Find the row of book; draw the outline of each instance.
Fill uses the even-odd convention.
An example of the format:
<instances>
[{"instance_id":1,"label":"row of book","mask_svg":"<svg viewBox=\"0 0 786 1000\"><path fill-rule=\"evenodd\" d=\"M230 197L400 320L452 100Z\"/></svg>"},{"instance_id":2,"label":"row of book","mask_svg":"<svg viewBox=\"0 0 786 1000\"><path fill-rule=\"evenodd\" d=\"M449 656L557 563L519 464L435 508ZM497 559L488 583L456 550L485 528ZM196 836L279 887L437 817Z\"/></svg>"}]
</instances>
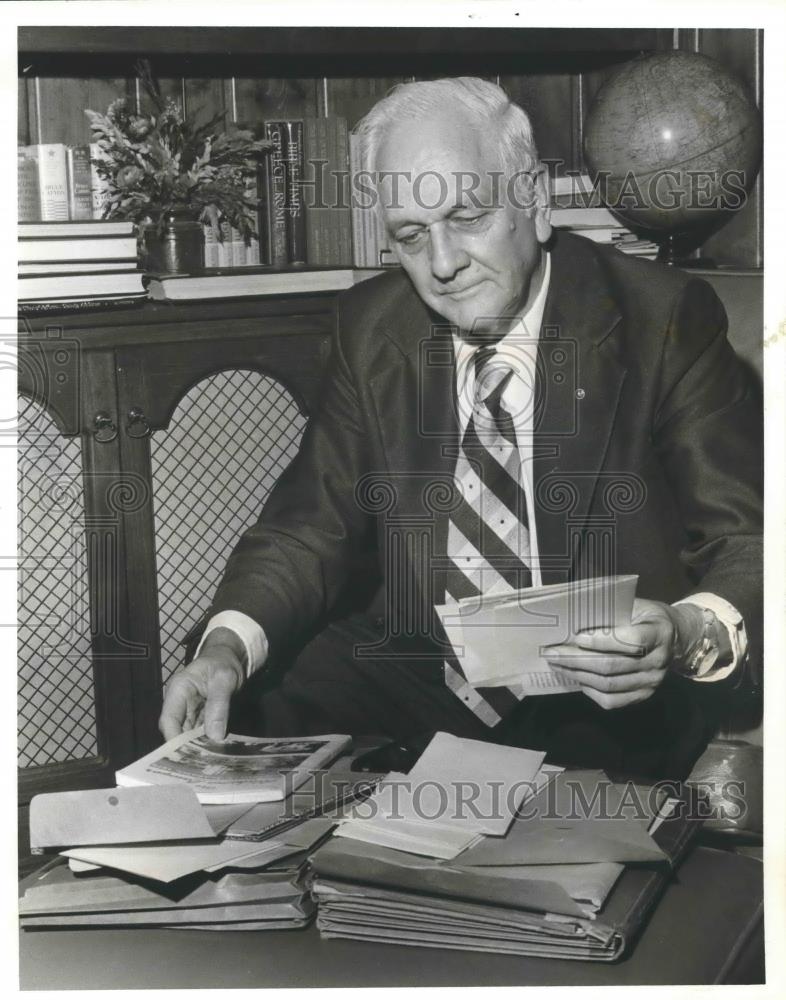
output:
<instances>
[{"instance_id":1,"label":"row of book","mask_svg":"<svg viewBox=\"0 0 786 1000\"><path fill-rule=\"evenodd\" d=\"M26 222L82 221L101 218L107 193L107 183L97 172L96 163L101 157L101 150L97 144L70 146L60 143L48 143L18 147L17 161L18 171L18 221Z\"/></svg>"},{"instance_id":2,"label":"row of book","mask_svg":"<svg viewBox=\"0 0 786 1000\"><path fill-rule=\"evenodd\" d=\"M143 300L147 295L138 261L136 227L131 221L85 220L20 223L18 238L18 299L21 310L42 312L60 309L65 305L104 306L109 303L130 305Z\"/></svg>"},{"instance_id":3,"label":"row of book","mask_svg":"<svg viewBox=\"0 0 786 1000\"><path fill-rule=\"evenodd\" d=\"M551 184L551 221L554 228L568 230L600 244L609 244L626 254L654 260L658 253L658 245L652 241L640 239L629 229L603 204L598 189L586 173L552 178Z\"/></svg>"},{"instance_id":4,"label":"row of book","mask_svg":"<svg viewBox=\"0 0 786 1000\"><path fill-rule=\"evenodd\" d=\"M226 269L209 269L198 275L154 275L145 273L138 263L136 226L130 221L92 220L79 222L40 222L20 223L18 241L18 298L20 309L27 313L45 313L88 309L126 308L146 300L181 301L340 291L375 275L376 271L326 267L310 268L230 267Z\"/></svg>"},{"instance_id":5,"label":"row of book","mask_svg":"<svg viewBox=\"0 0 786 1000\"><path fill-rule=\"evenodd\" d=\"M325 118L307 117L300 120L266 122L265 133L273 145L272 154L265 161L259 182L259 231L262 239L261 262L275 266L296 265L336 267L377 268L393 262L381 222L370 200L357 197L355 179L362 168L358 138L349 132L346 118L330 116Z\"/></svg>"},{"instance_id":6,"label":"row of book","mask_svg":"<svg viewBox=\"0 0 786 1000\"><path fill-rule=\"evenodd\" d=\"M217 234L210 225L205 226L205 267L214 268L311 266L316 267L377 267L393 261L374 207L351 205L350 169L361 170L356 138L349 135L347 120L339 116L265 122L264 130L273 150L262 162L257 178L249 183L246 196L257 205L256 221L258 236L244 241L238 230L225 221ZM97 144L68 147L60 142L18 147L18 221L23 222L83 221L102 218L107 196L107 181L98 174L96 164L103 154Z\"/></svg>"}]
</instances>

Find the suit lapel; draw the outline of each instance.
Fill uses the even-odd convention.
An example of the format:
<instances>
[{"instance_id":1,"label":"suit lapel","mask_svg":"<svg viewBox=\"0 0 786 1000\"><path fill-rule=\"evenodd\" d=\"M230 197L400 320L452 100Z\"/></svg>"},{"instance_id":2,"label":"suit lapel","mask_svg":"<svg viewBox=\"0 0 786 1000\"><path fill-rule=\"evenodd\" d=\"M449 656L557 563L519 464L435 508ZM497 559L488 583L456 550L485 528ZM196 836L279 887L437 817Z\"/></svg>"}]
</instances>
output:
<instances>
[{"instance_id":1,"label":"suit lapel","mask_svg":"<svg viewBox=\"0 0 786 1000\"><path fill-rule=\"evenodd\" d=\"M584 240L558 232L552 252L552 272L539 343L538 355L533 470L537 535L544 583L558 582L568 576L579 555L575 541L589 514L614 423L625 371L616 356L616 341L612 333L622 318L593 245Z\"/></svg>"},{"instance_id":2,"label":"suit lapel","mask_svg":"<svg viewBox=\"0 0 786 1000\"><path fill-rule=\"evenodd\" d=\"M433 556L446 551L447 526L458 436L455 408L454 357L451 328L424 306L410 288L388 314L395 317L396 328L379 330L389 341L384 366L369 380L386 461L385 475L392 504L388 514L388 530L398 538L391 546L394 551L406 545L411 552L408 585L413 585L430 622L431 607L444 599L444 570L434 568ZM386 558L391 559L391 548L388 543Z\"/></svg>"}]
</instances>

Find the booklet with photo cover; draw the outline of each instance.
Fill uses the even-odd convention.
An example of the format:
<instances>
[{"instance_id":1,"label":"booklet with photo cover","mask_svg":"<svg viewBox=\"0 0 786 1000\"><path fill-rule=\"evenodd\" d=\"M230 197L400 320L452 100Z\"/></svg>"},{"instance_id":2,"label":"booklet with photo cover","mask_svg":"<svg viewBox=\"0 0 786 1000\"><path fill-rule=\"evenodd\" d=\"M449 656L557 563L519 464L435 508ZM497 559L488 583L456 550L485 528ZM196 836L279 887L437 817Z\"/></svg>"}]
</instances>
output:
<instances>
[{"instance_id":1,"label":"booklet with photo cover","mask_svg":"<svg viewBox=\"0 0 786 1000\"><path fill-rule=\"evenodd\" d=\"M323 768L350 748L351 736L331 734L311 737L263 738L230 734L221 742L212 741L206 736L203 726L175 738L139 760L115 773L118 786L161 785L187 785L195 791L200 802L207 804L278 801L283 799L307 780L312 771Z\"/></svg>"}]
</instances>

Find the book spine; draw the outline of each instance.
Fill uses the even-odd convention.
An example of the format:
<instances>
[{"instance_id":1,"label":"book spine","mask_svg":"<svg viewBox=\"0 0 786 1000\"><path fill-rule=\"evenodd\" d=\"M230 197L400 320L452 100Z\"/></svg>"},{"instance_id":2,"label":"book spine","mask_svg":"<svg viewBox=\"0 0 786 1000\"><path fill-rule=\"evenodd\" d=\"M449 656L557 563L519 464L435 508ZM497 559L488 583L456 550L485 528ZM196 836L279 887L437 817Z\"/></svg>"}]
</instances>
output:
<instances>
[{"instance_id":1,"label":"book spine","mask_svg":"<svg viewBox=\"0 0 786 1000\"><path fill-rule=\"evenodd\" d=\"M271 251L269 263L278 267L286 265L288 261L287 242L286 179L285 155L284 150L285 134L281 122L267 122L265 126L266 137L273 143L273 148L268 158L268 175L269 183L267 192L268 218Z\"/></svg>"},{"instance_id":2,"label":"book spine","mask_svg":"<svg viewBox=\"0 0 786 1000\"><path fill-rule=\"evenodd\" d=\"M271 265L272 261L271 227L269 193L270 189L270 157L268 156L260 163L257 175L257 187L258 197L256 223L259 236L259 256L261 265Z\"/></svg>"},{"instance_id":3,"label":"book spine","mask_svg":"<svg viewBox=\"0 0 786 1000\"><path fill-rule=\"evenodd\" d=\"M332 135L335 145L335 151L333 159L333 168L335 180L331 186L335 196L334 207L338 240L338 254L337 265L341 267L352 267L352 223L350 213L346 181L349 173L349 142L347 120L342 117L335 117Z\"/></svg>"},{"instance_id":4,"label":"book spine","mask_svg":"<svg viewBox=\"0 0 786 1000\"><path fill-rule=\"evenodd\" d=\"M69 216L66 148L64 144L58 143L40 144L35 147L38 167L38 181L41 206L41 220L46 221L67 221Z\"/></svg>"},{"instance_id":5,"label":"book spine","mask_svg":"<svg viewBox=\"0 0 786 1000\"><path fill-rule=\"evenodd\" d=\"M321 186L317 184L320 167L318 162L320 159L318 134L321 126L321 119L310 117L303 120L303 144L304 186L303 208L305 213L306 233L307 263L313 266L323 265L322 226L323 211L318 203L321 197Z\"/></svg>"},{"instance_id":6,"label":"book spine","mask_svg":"<svg viewBox=\"0 0 786 1000\"><path fill-rule=\"evenodd\" d=\"M17 155L18 173L18 221L40 221L40 200L38 182L38 170L35 158L28 151L28 147L20 147Z\"/></svg>"},{"instance_id":7,"label":"book spine","mask_svg":"<svg viewBox=\"0 0 786 1000\"><path fill-rule=\"evenodd\" d=\"M230 268L233 266L232 243L232 228L227 220L223 220L220 225L220 239L218 245L218 266L222 268Z\"/></svg>"},{"instance_id":8,"label":"book spine","mask_svg":"<svg viewBox=\"0 0 786 1000\"><path fill-rule=\"evenodd\" d=\"M88 145L67 148L67 157L68 190L69 204L69 216L71 220L88 220L93 218L93 207L92 203L90 150Z\"/></svg>"},{"instance_id":9,"label":"book spine","mask_svg":"<svg viewBox=\"0 0 786 1000\"><path fill-rule=\"evenodd\" d=\"M107 179L100 176L95 162L106 158L104 152L97 143L91 143L89 147L90 163L90 182L92 205L92 219L102 219L109 195L109 183Z\"/></svg>"},{"instance_id":10,"label":"book spine","mask_svg":"<svg viewBox=\"0 0 786 1000\"><path fill-rule=\"evenodd\" d=\"M113 309L133 308L141 305L148 300L145 295L131 295L106 298L89 298L76 300L56 301L20 301L17 305L19 312L27 315L69 313L89 311L101 311Z\"/></svg>"},{"instance_id":11,"label":"book spine","mask_svg":"<svg viewBox=\"0 0 786 1000\"><path fill-rule=\"evenodd\" d=\"M259 266L261 262L260 255L260 242L258 238L252 236L249 243L246 247L246 266Z\"/></svg>"},{"instance_id":12,"label":"book spine","mask_svg":"<svg viewBox=\"0 0 786 1000\"><path fill-rule=\"evenodd\" d=\"M330 146L330 135L331 123L330 119L321 119L320 123L318 151L320 159L326 162L323 174L323 182L321 220L322 257L321 263L326 266L335 266L334 241L334 214L333 209L332 166Z\"/></svg>"},{"instance_id":13,"label":"book spine","mask_svg":"<svg viewBox=\"0 0 786 1000\"><path fill-rule=\"evenodd\" d=\"M248 214L249 220L258 233L259 211L259 178L258 172L247 178L245 184L245 196L249 205ZM247 242L239 233L240 240L243 245L244 266L260 266L260 244L258 235L250 235Z\"/></svg>"},{"instance_id":14,"label":"book spine","mask_svg":"<svg viewBox=\"0 0 786 1000\"><path fill-rule=\"evenodd\" d=\"M219 268L219 244L215 232L210 224L205 224L204 229L205 259L205 268Z\"/></svg>"},{"instance_id":15,"label":"book spine","mask_svg":"<svg viewBox=\"0 0 786 1000\"><path fill-rule=\"evenodd\" d=\"M247 265L247 250L245 242L239 230L235 227L231 227L231 259L233 267L243 267Z\"/></svg>"},{"instance_id":16,"label":"book spine","mask_svg":"<svg viewBox=\"0 0 786 1000\"><path fill-rule=\"evenodd\" d=\"M286 135L285 145L287 220L287 239L288 261L292 264L305 264L307 259L306 252L306 234L302 184L303 174L303 125L301 121L287 121L283 123Z\"/></svg>"},{"instance_id":17,"label":"book spine","mask_svg":"<svg viewBox=\"0 0 786 1000\"><path fill-rule=\"evenodd\" d=\"M339 244L338 221L336 206L335 171L336 167L335 117L331 117L324 120L324 158L328 160L325 199L327 206L325 211L327 256L326 263L333 267L339 266Z\"/></svg>"},{"instance_id":18,"label":"book spine","mask_svg":"<svg viewBox=\"0 0 786 1000\"><path fill-rule=\"evenodd\" d=\"M357 136L351 134L349 138L350 176L349 200L352 231L352 256L353 266L359 268L365 267L364 252L364 240L362 210L359 204L359 195L356 190L356 180L360 167L360 155L359 140Z\"/></svg>"}]
</instances>

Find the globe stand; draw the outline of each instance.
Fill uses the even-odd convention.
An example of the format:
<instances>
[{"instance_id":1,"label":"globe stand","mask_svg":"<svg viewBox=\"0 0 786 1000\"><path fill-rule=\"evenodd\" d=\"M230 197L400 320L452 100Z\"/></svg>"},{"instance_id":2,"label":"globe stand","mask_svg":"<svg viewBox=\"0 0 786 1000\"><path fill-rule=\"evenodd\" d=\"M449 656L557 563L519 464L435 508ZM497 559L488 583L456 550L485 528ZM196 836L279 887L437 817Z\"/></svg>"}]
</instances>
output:
<instances>
[{"instance_id":1,"label":"globe stand","mask_svg":"<svg viewBox=\"0 0 786 1000\"><path fill-rule=\"evenodd\" d=\"M694 239L686 240L682 234L671 234L660 239L657 261L664 264L684 269L689 268L713 268L717 265L711 258L693 256L698 249Z\"/></svg>"}]
</instances>

